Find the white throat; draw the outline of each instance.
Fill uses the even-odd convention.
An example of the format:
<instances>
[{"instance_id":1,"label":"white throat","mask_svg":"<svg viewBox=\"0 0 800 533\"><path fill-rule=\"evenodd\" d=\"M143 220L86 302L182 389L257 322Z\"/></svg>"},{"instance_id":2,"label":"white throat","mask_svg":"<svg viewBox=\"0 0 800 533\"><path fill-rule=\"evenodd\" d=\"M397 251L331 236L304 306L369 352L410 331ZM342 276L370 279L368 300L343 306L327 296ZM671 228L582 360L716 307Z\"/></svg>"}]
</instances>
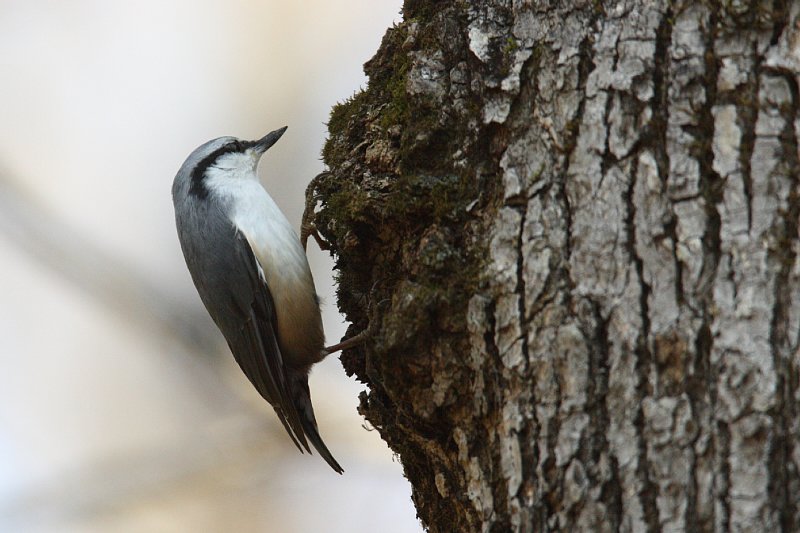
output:
<instances>
[{"instance_id":1,"label":"white throat","mask_svg":"<svg viewBox=\"0 0 800 533\"><path fill-rule=\"evenodd\" d=\"M293 227L274 201L260 183L254 170L227 169L211 167L206 171L206 184L211 195L229 205L227 215L233 224L247 239L263 271L274 298L282 294L297 294L298 291L313 295L315 291L311 274L305 252Z\"/></svg>"}]
</instances>

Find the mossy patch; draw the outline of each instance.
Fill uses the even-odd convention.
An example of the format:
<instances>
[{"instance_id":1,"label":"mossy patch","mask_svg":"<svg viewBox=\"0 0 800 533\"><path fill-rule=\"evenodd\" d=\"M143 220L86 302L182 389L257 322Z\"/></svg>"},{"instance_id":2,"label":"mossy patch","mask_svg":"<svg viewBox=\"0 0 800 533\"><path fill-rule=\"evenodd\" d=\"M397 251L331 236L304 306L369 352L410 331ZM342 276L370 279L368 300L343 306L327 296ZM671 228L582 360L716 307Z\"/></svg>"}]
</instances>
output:
<instances>
[{"instance_id":1,"label":"mossy patch","mask_svg":"<svg viewBox=\"0 0 800 533\"><path fill-rule=\"evenodd\" d=\"M467 347L466 311L471 297L485 286L485 236L481 234L474 208L492 209L486 199L495 188L484 179L490 133L479 138L480 111L479 96L470 96L468 78L459 78L458 95L450 91L449 74L468 58L451 55L444 43L456 35L463 35L466 18L436 11L402 23L388 30L376 55L364 65L369 81L366 88L333 108L328 124L329 134L322 156L331 173L316 181L313 192L321 207L313 219L320 233L331 245L336 261L337 303L352 325L351 334L378 323L367 346L341 356L345 370L369 386L369 393L361 398L360 410L402 457L408 475L424 471L393 420L409 408L426 427L421 431L433 439L447 439L454 410L427 402L433 369L460 364ZM435 55L441 90L434 95L416 90L423 78L409 80L409 76L423 76L418 64L423 50L426 58ZM453 9L451 2L443 2L437 10Z\"/></svg>"},{"instance_id":2,"label":"mossy patch","mask_svg":"<svg viewBox=\"0 0 800 533\"><path fill-rule=\"evenodd\" d=\"M364 104L367 98L367 92L359 91L345 101L335 105L331 110L328 123L329 136L324 145L322 153L323 159L330 168L334 168L342 164L348 156L348 147L354 138L358 138L360 134L358 115L364 108Z\"/></svg>"}]
</instances>

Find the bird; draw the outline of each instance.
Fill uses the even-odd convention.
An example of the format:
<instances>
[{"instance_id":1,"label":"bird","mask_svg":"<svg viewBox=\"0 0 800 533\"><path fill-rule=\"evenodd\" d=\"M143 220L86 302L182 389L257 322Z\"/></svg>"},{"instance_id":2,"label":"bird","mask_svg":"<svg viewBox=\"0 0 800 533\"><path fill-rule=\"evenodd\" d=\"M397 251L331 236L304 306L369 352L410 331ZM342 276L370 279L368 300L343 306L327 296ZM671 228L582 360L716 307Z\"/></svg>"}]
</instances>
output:
<instances>
[{"instance_id":1,"label":"bird","mask_svg":"<svg viewBox=\"0 0 800 533\"><path fill-rule=\"evenodd\" d=\"M311 452L309 441L336 473L344 472L321 438L313 410L308 383L309 369L333 350L325 348L319 301L304 248L291 224L259 181L257 167L264 153L280 139L288 127L282 127L257 140L247 141L228 136L210 140L194 150L178 170L172 185L172 196L179 242L193 282L206 309L224 337L237 363L257 391L274 409L280 421L299 450Z\"/></svg>"}]
</instances>

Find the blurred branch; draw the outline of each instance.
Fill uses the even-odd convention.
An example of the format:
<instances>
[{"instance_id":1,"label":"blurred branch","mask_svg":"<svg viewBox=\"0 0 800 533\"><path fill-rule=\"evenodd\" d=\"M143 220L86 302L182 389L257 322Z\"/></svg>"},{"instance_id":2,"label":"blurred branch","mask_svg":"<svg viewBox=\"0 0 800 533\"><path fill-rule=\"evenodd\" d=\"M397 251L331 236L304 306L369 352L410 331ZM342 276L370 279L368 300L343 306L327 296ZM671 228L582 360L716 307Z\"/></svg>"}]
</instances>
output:
<instances>
[{"instance_id":1,"label":"blurred branch","mask_svg":"<svg viewBox=\"0 0 800 533\"><path fill-rule=\"evenodd\" d=\"M48 481L41 484L35 484L5 501L0 501L0 528L9 527L9 531L23 531L35 526L51 531L47 526L68 524L75 521L82 522L81 517L93 517L112 512L117 516L135 515L133 509L145 504L152 508L159 503L174 501L200 484L206 484L226 491L227 483L247 483L252 477L242 476L238 472L275 468L276 463L296 459L295 449L276 430L277 424L265 427L251 412L226 419L220 426L199 429L188 447L184 441L131 454L100 458L93 462L76 464L73 470L62 473L56 482Z\"/></svg>"},{"instance_id":2,"label":"blurred branch","mask_svg":"<svg viewBox=\"0 0 800 533\"><path fill-rule=\"evenodd\" d=\"M145 331L155 334L173 336L190 351L210 355L216 353L220 343L209 318L197 310L174 304L164 297L165 292L115 257L86 239L77 231L55 216L7 177L7 173L0 173L0 232L33 258L104 306L126 319L136 323Z\"/></svg>"}]
</instances>

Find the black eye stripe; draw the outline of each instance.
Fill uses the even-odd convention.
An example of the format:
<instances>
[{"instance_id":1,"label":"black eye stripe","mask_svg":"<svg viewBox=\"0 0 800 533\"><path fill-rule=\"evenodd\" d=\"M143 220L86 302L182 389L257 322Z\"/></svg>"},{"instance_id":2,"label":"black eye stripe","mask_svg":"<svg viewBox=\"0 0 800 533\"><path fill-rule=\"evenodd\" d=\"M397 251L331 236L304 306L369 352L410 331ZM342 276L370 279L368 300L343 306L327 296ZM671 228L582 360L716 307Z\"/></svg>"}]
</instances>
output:
<instances>
[{"instance_id":1,"label":"black eye stripe","mask_svg":"<svg viewBox=\"0 0 800 533\"><path fill-rule=\"evenodd\" d=\"M206 170L214 164L218 158L227 153L240 153L255 145L257 141L246 141L234 140L216 149L200 161L193 170L191 176L191 183L189 193L200 198L207 198L208 192L203 180Z\"/></svg>"},{"instance_id":2,"label":"black eye stripe","mask_svg":"<svg viewBox=\"0 0 800 533\"><path fill-rule=\"evenodd\" d=\"M231 148L227 151L234 152L243 152L255 145L257 141L248 141L234 140L225 146Z\"/></svg>"}]
</instances>

